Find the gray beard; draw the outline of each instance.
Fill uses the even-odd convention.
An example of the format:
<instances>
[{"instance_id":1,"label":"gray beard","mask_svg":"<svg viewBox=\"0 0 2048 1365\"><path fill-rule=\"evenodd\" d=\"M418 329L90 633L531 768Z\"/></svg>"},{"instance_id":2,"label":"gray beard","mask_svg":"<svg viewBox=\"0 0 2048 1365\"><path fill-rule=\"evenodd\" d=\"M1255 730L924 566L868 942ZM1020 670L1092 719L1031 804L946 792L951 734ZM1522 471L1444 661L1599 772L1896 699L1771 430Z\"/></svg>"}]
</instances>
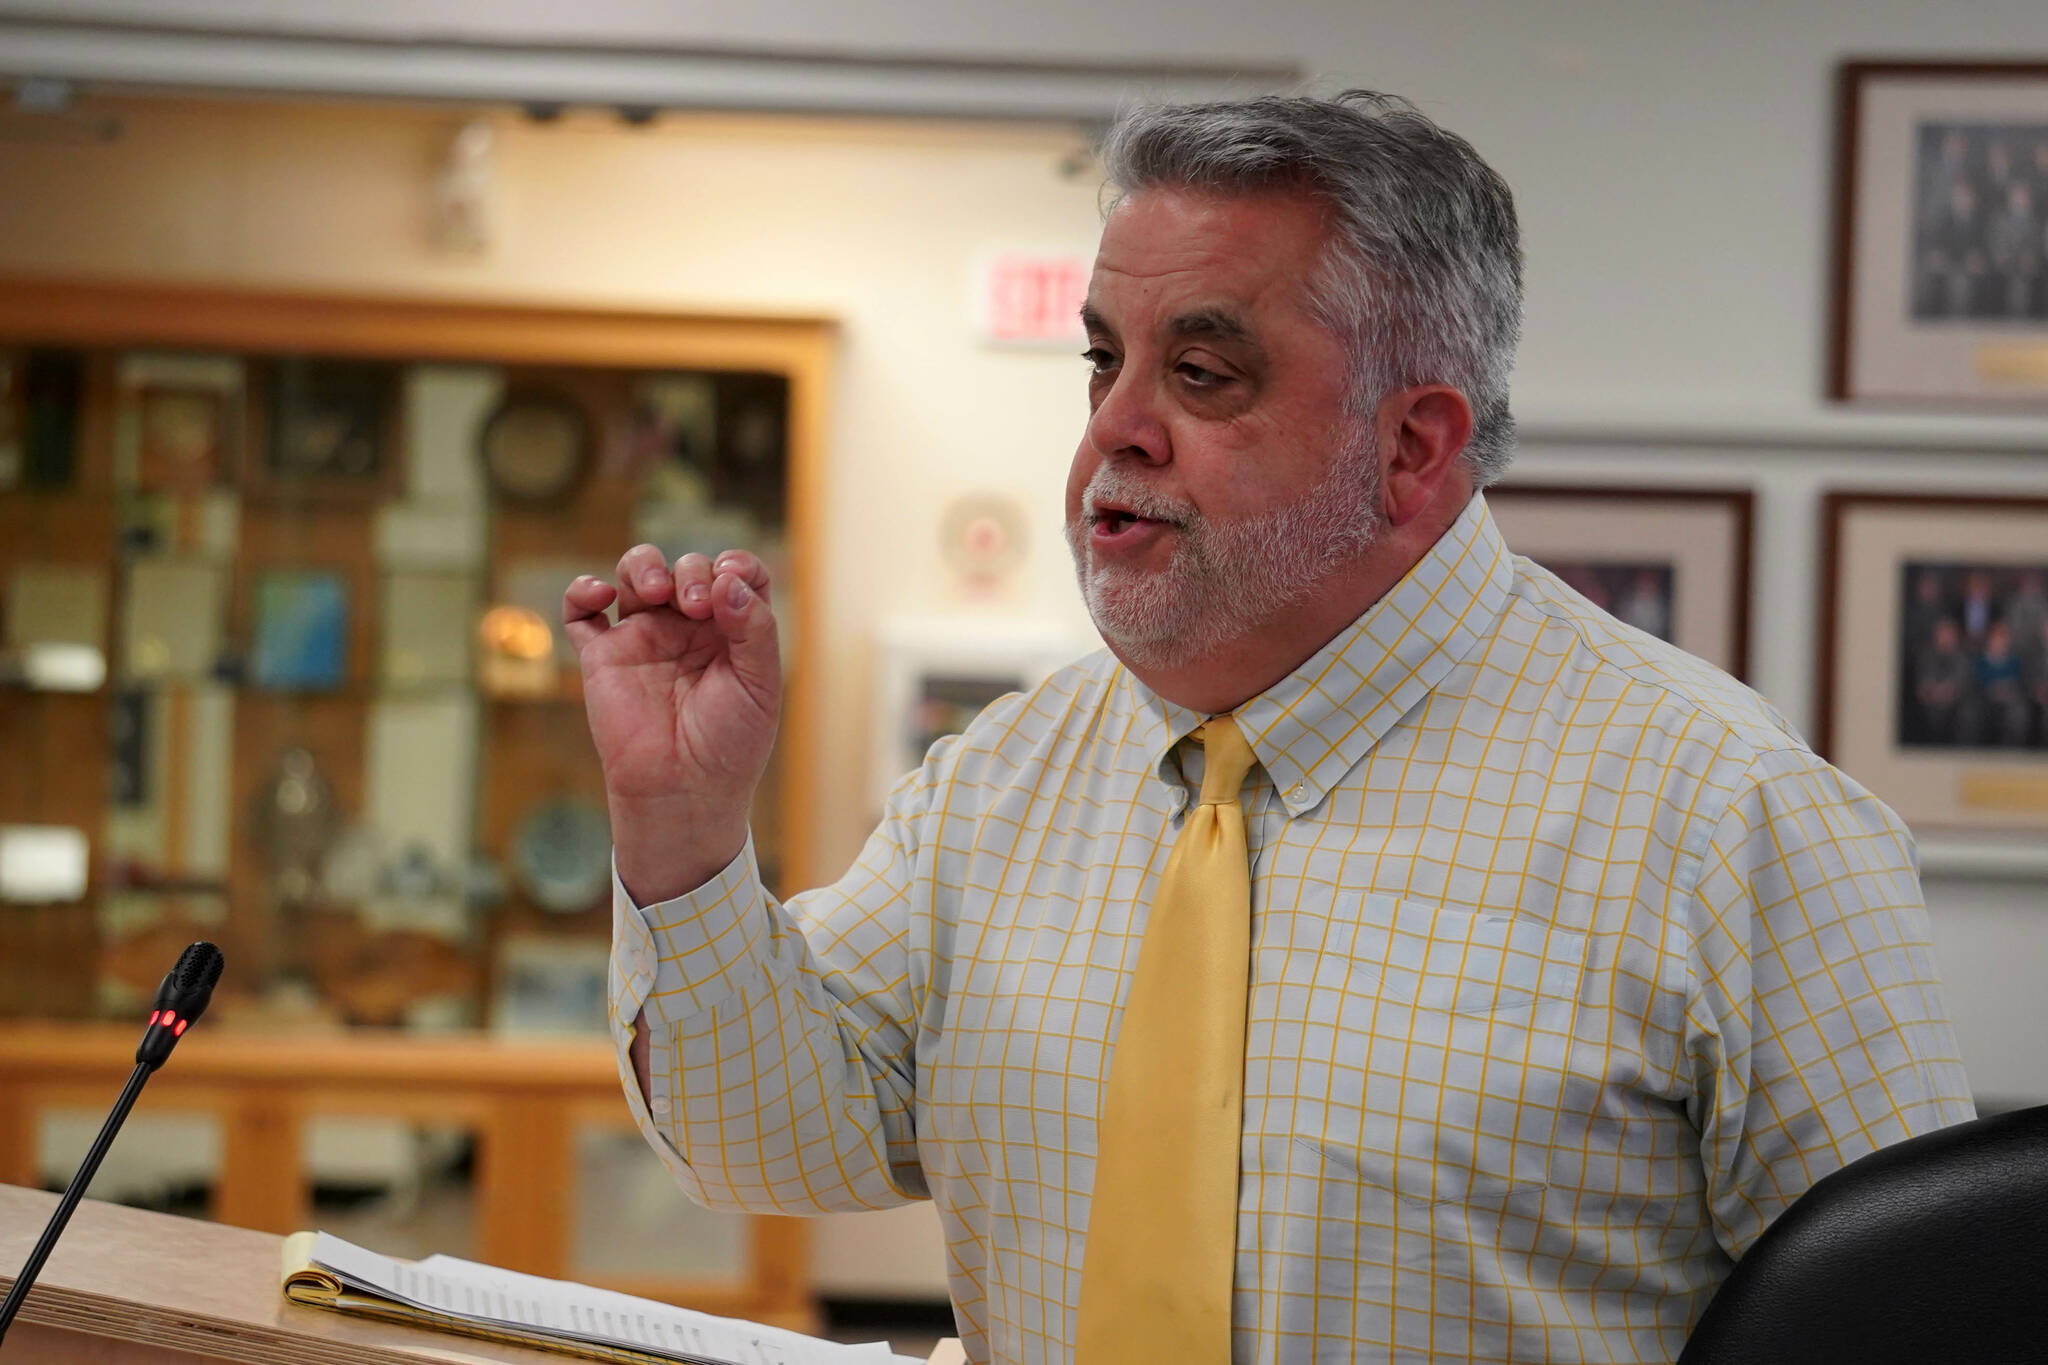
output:
<instances>
[{"instance_id":1,"label":"gray beard","mask_svg":"<svg viewBox=\"0 0 2048 1365\"><path fill-rule=\"evenodd\" d=\"M1267 513L1239 519L1214 519L1155 495L1126 461L1103 463L1084 492L1081 518L1066 525L1066 535L1083 595L1097 629L1123 659L1143 667L1172 668L1188 665L1245 636L1307 598L1334 569L1375 543L1379 532L1379 465L1369 429L1347 443L1323 480L1294 502ZM1170 564L1158 571L1095 564L1089 538L1097 505L1106 501L1175 525L1177 540Z\"/></svg>"}]
</instances>

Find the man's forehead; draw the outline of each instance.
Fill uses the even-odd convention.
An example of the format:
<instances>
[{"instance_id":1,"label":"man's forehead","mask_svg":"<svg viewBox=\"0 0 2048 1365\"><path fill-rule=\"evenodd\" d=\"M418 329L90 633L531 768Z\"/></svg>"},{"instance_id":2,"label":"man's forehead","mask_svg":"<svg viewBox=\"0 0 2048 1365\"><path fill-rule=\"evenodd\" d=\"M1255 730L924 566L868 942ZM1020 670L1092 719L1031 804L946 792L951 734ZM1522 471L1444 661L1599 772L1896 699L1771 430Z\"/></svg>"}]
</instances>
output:
<instances>
[{"instance_id":1,"label":"man's forehead","mask_svg":"<svg viewBox=\"0 0 2048 1365\"><path fill-rule=\"evenodd\" d=\"M1325 207L1311 197L1288 190L1228 195L1158 187L1129 195L1113 209L1102 233L1083 321L1115 328L1138 326L1172 335L1251 339L1257 320L1273 321L1274 304L1290 315L1305 305L1308 277L1320 261L1328 230Z\"/></svg>"}]
</instances>

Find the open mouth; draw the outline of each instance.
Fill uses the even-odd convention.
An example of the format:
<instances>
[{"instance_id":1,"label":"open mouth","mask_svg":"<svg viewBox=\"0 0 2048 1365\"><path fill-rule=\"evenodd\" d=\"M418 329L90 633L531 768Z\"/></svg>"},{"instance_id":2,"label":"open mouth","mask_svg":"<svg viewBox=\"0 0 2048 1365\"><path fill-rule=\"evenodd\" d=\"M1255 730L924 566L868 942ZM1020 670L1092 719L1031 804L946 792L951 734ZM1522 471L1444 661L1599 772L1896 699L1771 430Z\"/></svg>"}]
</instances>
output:
<instances>
[{"instance_id":1,"label":"open mouth","mask_svg":"<svg viewBox=\"0 0 2048 1365\"><path fill-rule=\"evenodd\" d=\"M1173 524L1166 520L1146 517L1127 508L1110 505L1098 505L1094 510L1092 524L1092 538L1098 545L1117 546L1136 543Z\"/></svg>"}]
</instances>

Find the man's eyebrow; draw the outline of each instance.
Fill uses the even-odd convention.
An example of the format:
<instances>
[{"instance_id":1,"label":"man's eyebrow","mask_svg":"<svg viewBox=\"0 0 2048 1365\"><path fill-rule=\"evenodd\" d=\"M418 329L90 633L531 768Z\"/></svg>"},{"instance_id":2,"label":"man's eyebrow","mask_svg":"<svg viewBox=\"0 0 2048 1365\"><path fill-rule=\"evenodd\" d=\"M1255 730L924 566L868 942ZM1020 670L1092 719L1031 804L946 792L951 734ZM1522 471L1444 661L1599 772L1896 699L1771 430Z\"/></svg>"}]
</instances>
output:
<instances>
[{"instance_id":1,"label":"man's eyebrow","mask_svg":"<svg viewBox=\"0 0 2048 1365\"><path fill-rule=\"evenodd\" d=\"M1256 348L1260 345L1252 331L1237 314L1220 308L1204 308L1177 315L1168 322L1168 330L1175 338L1206 337Z\"/></svg>"},{"instance_id":2,"label":"man's eyebrow","mask_svg":"<svg viewBox=\"0 0 2048 1365\"><path fill-rule=\"evenodd\" d=\"M1176 338L1204 337L1233 343L1256 350L1262 349L1256 336L1237 314L1219 307L1197 309L1177 315L1167 322L1167 331ZM1078 313L1084 329L1091 334L1114 335L1114 330L1103 316L1093 305L1084 303Z\"/></svg>"}]
</instances>

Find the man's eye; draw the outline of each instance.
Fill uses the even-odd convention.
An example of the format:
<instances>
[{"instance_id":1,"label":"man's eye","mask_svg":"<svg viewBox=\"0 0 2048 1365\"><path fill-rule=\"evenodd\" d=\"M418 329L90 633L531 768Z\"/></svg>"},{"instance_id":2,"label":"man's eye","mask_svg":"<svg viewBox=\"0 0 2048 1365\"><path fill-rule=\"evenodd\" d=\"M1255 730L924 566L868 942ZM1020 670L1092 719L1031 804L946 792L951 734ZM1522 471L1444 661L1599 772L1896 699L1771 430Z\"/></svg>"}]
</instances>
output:
<instances>
[{"instance_id":1,"label":"man's eye","mask_svg":"<svg viewBox=\"0 0 2048 1365\"><path fill-rule=\"evenodd\" d=\"M1098 375L1107 374L1116 367L1116 357L1102 348L1094 347L1084 351L1081 356L1089 365L1092 373Z\"/></svg>"},{"instance_id":2,"label":"man's eye","mask_svg":"<svg viewBox=\"0 0 2048 1365\"><path fill-rule=\"evenodd\" d=\"M1176 368L1177 372L1199 387L1214 387L1226 381L1227 377L1190 362L1183 361Z\"/></svg>"}]
</instances>

